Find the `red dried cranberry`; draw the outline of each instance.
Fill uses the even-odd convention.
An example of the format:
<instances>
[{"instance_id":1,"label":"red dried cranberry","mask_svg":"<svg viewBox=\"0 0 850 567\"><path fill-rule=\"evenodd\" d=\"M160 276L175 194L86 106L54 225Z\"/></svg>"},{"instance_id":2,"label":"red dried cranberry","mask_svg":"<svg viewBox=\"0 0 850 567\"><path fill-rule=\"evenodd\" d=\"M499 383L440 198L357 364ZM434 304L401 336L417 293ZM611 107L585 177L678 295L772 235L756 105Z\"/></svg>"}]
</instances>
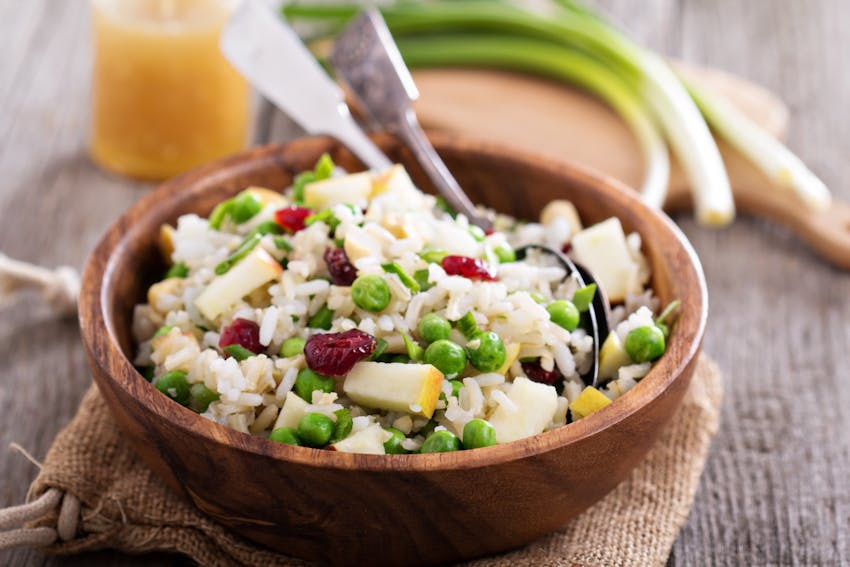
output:
<instances>
[{"instance_id":1,"label":"red dried cranberry","mask_svg":"<svg viewBox=\"0 0 850 567\"><path fill-rule=\"evenodd\" d=\"M326 262L333 284L340 286L351 286L357 276L357 270L350 261L343 248L328 248L324 254L324 261Z\"/></svg>"},{"instance_id":2,"label":"red dried cranberry","mask_svg":"<svg viewBox=\"0 0 850 567\"><path fill-rule=\"evenodd\" d=\"M570 253L572 249L572 243L569 241L562 246L561 251L565 255Z\"/></svg>"},{"instance_id":3,"label":"red dried cranberry","mask_svg":"<svg viewBox=\"0 0 850 567\"><path fill-rule=\"evenodd\" d=\"M491 228L489 228L484 230L484 234L487 236L491 235L495 233L495 229Z\"/></svg>"},{"instance_id":4,"label":"red dried cranberry","mask_svg":"<svg viewBox=\"0 0 850 567\"><path fill-rule=\"evenodd\" d=\"M565 379L556 366L550 372L543 369L539 362L523 362L521 365L524 372L529 379L533 381L549 385L554 385Z\"/></svg>"},{"instance_id":5,"label":"red dried cranberry","mask_svg":"<svg viewBox=\"0 0 850 567\"><path fill-rule=\"evenodd\" d=\"M313 214L312 210L307 208L295 206L290 206L280 209L275 212L275 219L278 224L285 229L291 232L297 232L305 228L305 219Z\"/></svg>"},{"instance_id":6,"label":"red dried cranberry","mask_svg":"<svg viewBox=\"0 0 850 567\"><path fill-rule=\"evenodd\" d=\"M356 363L370 356L375 349L377 344L375 337L357 329L353 329L340 333L324 333L312 335L306 342L304 352L307 366L316 373L327 376L340 377L346 375Z\"/></svg>"},{"instance_id":7,"label":"red dried cranberry","mask_svg":"<svg viewBox=\"0 0 850 567\"><path fill-rule=\"evenodd\" d=\"M443 258L441 262L442 267L448 275L457 275L476 280L496 281L496 277L491 268L484 260L458 255L450 255Z\"/></svg>"},{"instance_id":8,"label":"red dried cranberry","mask_svg":"<svg viewBox=\"0 0 850 567\"><path fill-rule=\"evenodd\" d=\"M264 347L260 344L259 335L259 325L252 321L241 318L236 318L230 325L223 328L220 336L219 347L223 348L230 345L237 344L256 354L259 354L264 351Z\"/></svg>"}]
</instances>

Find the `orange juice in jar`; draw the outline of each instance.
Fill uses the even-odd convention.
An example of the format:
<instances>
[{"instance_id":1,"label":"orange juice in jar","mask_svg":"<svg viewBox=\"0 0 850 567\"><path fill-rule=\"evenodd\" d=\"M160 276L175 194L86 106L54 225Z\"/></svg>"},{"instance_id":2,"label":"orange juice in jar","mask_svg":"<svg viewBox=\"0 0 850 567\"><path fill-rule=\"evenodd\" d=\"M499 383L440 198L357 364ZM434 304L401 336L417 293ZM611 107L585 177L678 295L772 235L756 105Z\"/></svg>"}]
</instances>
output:
<instances>
[{"instance_id":1,"label":"orange juice in jar","mask_svg":"<svg viewBox=\"0 0 850 567\"><path fill-rule=\"evenodd\" d=\"M91 152L93 159L104 168L137 178L164 179L200 164L244 148L248 139L250 91L245 81L228 63L219 49L220 33L234 5L235 0L92 0L95 52L93 76L93 94Z\"/></svg>"}]
</instances>

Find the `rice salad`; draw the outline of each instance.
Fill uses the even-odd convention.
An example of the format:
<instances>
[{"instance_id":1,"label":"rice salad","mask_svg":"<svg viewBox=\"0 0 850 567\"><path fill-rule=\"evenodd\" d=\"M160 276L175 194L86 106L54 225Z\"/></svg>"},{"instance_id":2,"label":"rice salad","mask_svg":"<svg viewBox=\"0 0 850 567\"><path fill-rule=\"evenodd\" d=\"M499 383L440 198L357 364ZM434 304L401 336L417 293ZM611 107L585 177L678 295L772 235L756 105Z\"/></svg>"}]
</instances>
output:
<instances>
[{"instance_id":1,"label":"rice salad","mask_svg":"<svg viewBox=\"0 0 850 567\"><path fill-rule=\"evenodd\" d=\"M615 217L585 229L569 201L553 201L542 212L540 222L526 223L489 212L495 228L487 233L447 210L440 200L417 189L402 166L396 165L386 171L346 174L327 155L283 192L253 186L217 206L207 219L189 213L161 229L161 248L169 267L166 277L149 288L146 303L134 307L133 333L138 346L135 364L160 392L212 421L278 442L340 451L379 454L450 451L475 448L522 439L581 419L605 406L634 387L664 350L670 308L656 318L659 304L647 286L650 276L638 233L626 234ZM597 388L582 381L594 361L593 336L587 332L586 314L596 286L583 287L550 256L531 252L518 261L515 250L532 242L562 249L590 270L612 303L612 331L601 346Z\"/></svg>"}]
</instances>

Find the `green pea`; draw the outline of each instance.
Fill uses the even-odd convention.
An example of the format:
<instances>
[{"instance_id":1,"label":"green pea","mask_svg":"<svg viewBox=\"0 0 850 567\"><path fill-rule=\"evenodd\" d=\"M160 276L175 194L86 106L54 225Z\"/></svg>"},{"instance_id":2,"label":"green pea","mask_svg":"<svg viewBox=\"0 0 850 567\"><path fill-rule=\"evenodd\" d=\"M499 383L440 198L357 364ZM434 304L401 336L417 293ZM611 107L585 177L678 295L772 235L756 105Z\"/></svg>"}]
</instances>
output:
<instances>
[{"instance_id":1,"label":"green pea","mask_svg":"<svg viewBox=\"0 0 850 567\"><path fill-rule=\"evenodd\" d=\"M454 376L463 371L466 366L467 356L462 346L445 339L440 339L430 344L424 354L424 363L432 365L442 372L445 376Z\"/></svg>"},{"instance_id":2,"label":"green pea","mask_svg":"<svg viewBox=\"0 0 850 567\"><path fill-rule=\"evenodd\" d=\"M154 386L161 392L170 398L182 405L187 405L190 395L190 388L186 379L187 373L184 371L171 371L159 377Z\"/></svg>"},{"instance_id":3,"label":"green pea","mask_svg":"<svg viewBox=\"0 0 850 567\"><path fill-rule=\"evenodd\" d=\"M462 381L458 380L450 380L450 383L452 387L452 390L451 395L455 397L458 397L460 390L464 385Z\"/></svg>"},{"instance_id":4,"label":"green pea","mask_svg":"<svg viewBox=\"0 0 850 567\"><path fill-rule=\"evenodd\" d=\"M255 353L238 344L231 344L223 348L223 351L231 356L238 361L242 361L257 355Z\"/></svg>"},{"instance_id":5,"label":"green pea","mask_svg":"<svg viewBox=\"0 0 850 567\"><path fill-rule=\"evenodd\" d=\"M391 296L389 287L386 281L380 276L372 274L357 277L352 285L351 294L353 302L360 308L372 312L379 312L388 306Z\"/></svg>"},{"instance_id":6,"label":"green pea","mask_svg":"<svg viewBox=\"0 0 850 567\"><path fill-rule=\"evenodd\" d=\"M273 430L269 436L269 440L275 442L299 446L302 445L295 430L290 427L281 427Z\"/></svg>"},{"instance_id":7,"label":"green pea","mask_svg":"<svg viewBox=\"0 0 850 567\"><path fill-rule=\"evenodd\" d=\"M308 319L307 326L311 328L316 328L325 330L329 330L331 328L334 316L334 311L329 308L325 303L317 312Z\"/></svg>"},{"instance_id":8,"label":"green pea","mask_svg":"<svg viewBox=\"0 0 850 567\"><path fill-rule=\"evenodd\" d=\"M148 382L152 381L155 376L155 366L151 365L138 368L137 369L140 373Z\"/></svg>"},{"instance_id":9,"label":"green pea","mask_svg":"<svg viewBox=\"0 0 850 567\"><path fill-rule=\"evenodd\" d=\"M263 206L259 199L250 192L242 192L234 198L232 205L229 212L232 219L236 224L240 224L249 220L259 213Z\"/></svg>"},{"instance_id":10,"label":"green pea","mask_svg":"<svg viewBox=\"0 0 850 567\"><path fill-rule=\"evenodd\" d=\"M403 363L405 364L411 361L410 357L405 354L399 354L395 354L389 357L388 362L399 363Z\"/></svg>"},{"instance_id":11,"label":"green pea","mask_svg":"<svg viewBox=\"0 0 850 567\"><path fill-rule=\"evenodd\" d=\"M292 337L285 340L281 345L279 352L279 356L284 357L292 357L303 353L306 340L300 337Z\"/></svg>"},{"instance_id":12,"label":"green pea","mask_svg":"<svg viewBox=\"0 0 850 567\"><path fill-rule=\"evenodd\" d=\"M508 263L516 261L516 255L515 251L511 248L506 246L500 246L496 248L495 247L494 252L500 263Z\"/></svg>"},{"instance_id":13,"label":"green pea","mask_svg":"<svg viewBox=\"0 0 850 567\"><path fill-rule=\"evenodd\" d=\"M178 262L169 268L165 275L166 278L183 278L187 277L189 273L189 269L187 265L182 262Z\"/></svg>"},{"instance_id":14,"label":"green pea","mask_svg":"<svg viewBox=\"0 0 850 567\"><path fill-rule=\"evenodd\" d=\"M220 395L216 392L210 389L204 384L204 383L201 382L193 384L190 389L190 396L189 407L198 413L202 413L206 411L211 403L220 399Z\"/></svg>"},{"instance_id":15,"label":"green pea","mask_svg":"<svg viewBox=\"0 0 850 567\"><path fill-rule=\"evenodd\" d=\"M496 445L496 435L495 428L488 422L482 419L473 419L464 426L463 433L463 445L465 449L473 449Z\"/></svg>"},{"instance_id":16,"label":"green pea","mask_svg":"<svg viewBox=\"0 0 850 567\"><path fill-rule=\"evenodd\" d=\"M593 283L577 290L574 294L572 300L573 303L580 312L586 312L591 305L597 289L597 285Z\"/></svg>"},{"instance_id":17,"label":"green pea","mask_svg":"<svg viewBox=\"0 0 850 567\"><path fill-rule=\"evenodd\" d=\"M331 444L335 443L344 439L351 433L353 426L353 420L348 409L343 408L333 412L337 418L332 436L328 443Z\"/></svg>"},{"instance_id":18,"label":"green pea","mask_svg":"<svg viewBox=\"0 0 850 567\"><path fill-rule=\"evenodd\" d=\"M422 339L429 343L444 339L449 339L451 332L451 325L447 319L435 313L427 313L420 321L418 325L418 331Z\"/></svg>"},{"instance_id":19,"label":"green pea","mask_svg":"<svg viewBox=\"0 0 850 567\"><path fill-rule=\"evenodd\" d=\"M558 300L549 304L546 308L551 320L556 324L569 331L573 331L578 327L580 320L580 313L578 309L571 301L563 300Z\"/></svg>"},{"instance_id":20,"label":"green pea","mask_svg":"<svg viewBox=\"0 0 850 567\"><path fill-rule=\"evenodd\" d=\"M302 417L299 421L297 429L297 434L300 440L306 445L311 447L318 448L325 446L328 442L333 434L335 426L334 421L326 415L319 413L308 413Z\"/></svg>"},{"instance_id":21,"label":"green pea","mask_svg":"<svg viewBox=\"0 0 850 567\"><path fill-rule=\"evenodd\" d=\"M417 433L423 437L427 438L431 435L438 424L435 420L432 419L427 422Z\"/></svg>"},{"instance_id":22,"label":"green pea","mask_svg":"<svg viewBox=\"0 0 850 567\"><path fill-rule=\"evenodd\" d=\"M406 438L403 432L393 427L385 428L393 436L383 444L386 454L403 454L408 452L401 445L402 441Z\"/></svg>"},{"instance_id":23,"label":"green pea","mask_svg":"<svg viewBox=\"0 0 850 567\"><path fill-rule=\"evenodd\" d=\"M482 372L493 372L497 370L504 364L506 357L506 349L502 339L494 332L490 331L480 334L476 339L478 342L477 346L473 346L467 345L467 353L471 365L478 370ZM470 344L474 345L474 341Z\"/></svg>"},{"instance_id":24,"label":"green pea","mask_svg":"<svg viewBox=\"0 0 850 567\"><path fill-rule=\"evenodd\" d=\"M293 388L296 394L304 400L308 402L312 402L312 395L314 391L321 391L327 393L333 392L335 384L333 378L316 373L308 368L303 368L298 373Z\"/></svg>"},{"instance_id":25,"label":"green pea","mask_svg":"<svg viewBox=\"0 0 850 567\"><path fill-rule=\"evenodd\" d=\"M638 363L657 360L664 352L666 347L664 335L663 331L654 325L648 325L634 329L627 334L624 346L627 353L632 360Z\"/></svg>"},{"instance_id":26,"label":"green pea","mask_svg":"<svg viewBox=\"0 0 850 567\"><path fill-rule=\"evenodd\" d=\"M441 430L433 432L425 441L420 450L421 453L433 453L457 451L461 449L461 444L459 439L454 434L447 430Z\"/></svg>"}]
</instances>

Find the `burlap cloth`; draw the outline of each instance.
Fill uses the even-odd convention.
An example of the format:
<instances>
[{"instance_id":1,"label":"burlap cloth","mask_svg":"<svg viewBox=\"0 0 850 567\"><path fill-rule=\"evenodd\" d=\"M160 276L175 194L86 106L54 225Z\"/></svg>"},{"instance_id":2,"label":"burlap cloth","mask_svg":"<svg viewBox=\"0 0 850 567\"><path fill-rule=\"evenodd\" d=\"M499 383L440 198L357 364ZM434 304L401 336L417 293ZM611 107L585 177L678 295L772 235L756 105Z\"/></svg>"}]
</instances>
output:
<instances>
[{"instance_id":1,"label":"burlap cloth","mask_svg":"<svg viewBox=\"0 0 850 567\"><path fill-rule=\"evenodd\" d=\"M77 496L82 504L76 538L44 548L50 553L71 554L106 548L132 553L171 551L182 553L205 565L304 565L308 564L261 548L229 532L171 492L132 452L114 423L95 385L88 391L75 418L56 438L31 489L36 497L52 487ZM603 500L555 533L518 550L503 555L474 561L468 565L483 566L533 565L538 566L641 566L664 565L676 536L687 517L712 438L717 428L720 401L722 396L722 378L715 364L703 355L683 405L648 457L631 476ZM58 514L54 511L35 523L55 527Z\"/></svg>"}]
</instances>

